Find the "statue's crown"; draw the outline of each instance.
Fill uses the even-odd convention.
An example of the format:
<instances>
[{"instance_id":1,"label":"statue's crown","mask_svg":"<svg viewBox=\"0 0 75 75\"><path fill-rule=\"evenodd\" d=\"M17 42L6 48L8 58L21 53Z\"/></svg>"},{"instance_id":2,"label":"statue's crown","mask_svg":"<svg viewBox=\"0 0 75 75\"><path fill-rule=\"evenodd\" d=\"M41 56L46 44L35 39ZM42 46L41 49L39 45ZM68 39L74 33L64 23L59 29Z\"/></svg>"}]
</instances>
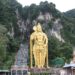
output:
<instances>
[{"instance_id":1,"label":"statue's crown","mask_svg":"<svg viewBox=\"0 0 75 75\"><path fill-rule=\"evenodd\" d=\"M40 23L38 23L37 27L42 29L42 28Z\"/></svg>"}]
</instances>

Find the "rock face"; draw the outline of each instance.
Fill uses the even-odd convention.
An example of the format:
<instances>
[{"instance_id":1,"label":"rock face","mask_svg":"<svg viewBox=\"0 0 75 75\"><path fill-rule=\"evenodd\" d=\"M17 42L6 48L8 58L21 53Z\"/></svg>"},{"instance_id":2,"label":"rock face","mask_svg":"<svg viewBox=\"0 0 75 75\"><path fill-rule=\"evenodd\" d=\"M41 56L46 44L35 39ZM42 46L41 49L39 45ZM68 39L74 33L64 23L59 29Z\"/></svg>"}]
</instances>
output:
<instances>
[{"instance_id":1,"label":"rock face","mask_svg":"<svg viewBox=\"0 0 75 75\"><path fill-rule=\"evenodd\" d=\"M16 12L17 22L19 29L21 33L21 37L20 35L21 40L24 40L25 37L27 42L27 40L29 40L30 35L32 31L32 27L35 25L36 25L37 22L42 22L42 27L44 31L45 29L45 31L48 36L48 37L52 36L56 37L59 41L65 42L65 41L61 36L61 32L60 31L63 27L61 23L59 22L61 21L60 18L58 18L53 21L51 20L54 18L50 12L45 12L44 14L40 11L39 15L36 17L37 18L31 21L30 18L25 19L27 20L22 19L18 11L18 9L14 12ZM52 28L50 28L48 24L50 22L54 23L52 24Z\"/></svg>"},{"instance_id":2,"label":"rock face","mask_svg":"<svg viewBox=\"0 0 75 75\"><path fill-rule=\"evenodd\" d=\"M45 22L43 24L42 26L44 30L45 29L46 32L47 30L46 34L47 33L49 37L52 36L56 37L59 41L65 42L63 38L61 36L61 32L60 31L63 27L61 23L59 22L62 21L58 18L54 20L56 21L53 21L53 24L51 29L47 29L46 31L46 28L50 28L49 27L47 23L50 23L48 22L52 21L53 17L50 13L47 12L43 15L40 11L40 13L37 19Z\"/></svg>"},{"instance_id":3,"label":"rock face","mask_svg":"<svg viewBox=\"0 0 75 75\"><path fill-rule=\"evenodd\" d=\"M60 19L56 19L53 24L52 30L51 31L51 35L56 37L59 41L65 42L63 38L61 36L60 30L63 28L61 22L60 24Z\"/></svg>"},{"instance_id":4,"label":"rock face","mask_svg":"<svg viewBox=\"0 0 75 75\"><path fill-rule=\"evenodd\" d=\"M15 10L17 19L17 24L19 28L19 30L21 34L20 38L23 42L24 38L24 34L26 31L26 24L25 26L24 21L21 17L18 11L18 9L16 9L16 12Z\"/></svg>"},{"instance_id":5,"label":"rock face","mask_svg":"<svg viewBox=\"0 0 75 75\"><path fill-rule=\"evenodd\" d=\"M39 20L51 21L52 17L53 18L51 14L47 12L44 14L41 13L43 12L40 12L37 18Z\"/></svg>"}]
</instances>

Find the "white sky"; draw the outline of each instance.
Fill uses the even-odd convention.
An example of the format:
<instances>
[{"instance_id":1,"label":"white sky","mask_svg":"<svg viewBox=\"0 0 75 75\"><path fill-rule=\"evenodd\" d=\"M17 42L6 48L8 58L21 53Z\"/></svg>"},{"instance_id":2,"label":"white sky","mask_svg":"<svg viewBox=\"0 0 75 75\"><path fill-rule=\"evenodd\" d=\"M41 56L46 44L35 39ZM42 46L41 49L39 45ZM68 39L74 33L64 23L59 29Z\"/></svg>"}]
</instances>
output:
<instances>
[{"instance_id":1,"label":"white sky","mask_svg":"<svg viewBox=\"0 0 75 75\"><path fill-rule=\"evenodd\" d=\"M16 0L24 6L29 5L33 3L37 4L38 5L41 1L45 1L52 2L56 5L56 8L62 12L69 11L67 10L74 9L75 7L75 0Z\"/></svg>"}]
</instances>

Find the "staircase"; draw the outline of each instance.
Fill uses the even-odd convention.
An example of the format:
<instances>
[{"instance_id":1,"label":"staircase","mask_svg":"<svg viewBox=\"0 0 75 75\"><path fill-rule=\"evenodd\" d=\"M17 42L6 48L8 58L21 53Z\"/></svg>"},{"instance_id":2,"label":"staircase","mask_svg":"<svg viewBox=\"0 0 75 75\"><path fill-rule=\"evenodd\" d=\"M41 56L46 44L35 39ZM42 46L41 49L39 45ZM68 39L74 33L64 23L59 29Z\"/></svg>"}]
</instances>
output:
<instances>
[{"instance_id":1,"label":"staircase","mask_svg":"<svg viewBox=\"0 0 75 75\"><path fill-rule=\"evenodd\" d=\"M16 61L15 60L15 65L20 66L27 66L28 53L28 46L25 44L20 44L20 47L18 51L15 59Z\"/></svg>"}]
</instances>

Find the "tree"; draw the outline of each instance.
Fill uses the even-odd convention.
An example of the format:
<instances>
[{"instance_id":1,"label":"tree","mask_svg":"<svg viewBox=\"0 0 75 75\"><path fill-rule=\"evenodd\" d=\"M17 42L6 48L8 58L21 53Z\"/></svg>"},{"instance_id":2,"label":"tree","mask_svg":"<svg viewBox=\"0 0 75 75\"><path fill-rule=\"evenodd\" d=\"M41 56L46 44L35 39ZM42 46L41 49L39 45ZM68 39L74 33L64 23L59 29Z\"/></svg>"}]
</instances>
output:
<instances>
[{"instance_id":1,"label":"tree","mask_svg":"<svg viewBox=\"0 0 75 75\"><path fill-rule=\"evenodd\" d=\"M51 62L55 61L57 58L58 57L62 59L64 59L62 60L66 62L66 60L69 64L71 57L72 59L72 55L73 49L71 44L66 42L64 43L60 41L56 38L55 37L51 37L50 39L49 37L49 43L48 47L49 53L48 51L49 55L48 53L49 57L49 62ZM48 64L52 64L54 63L50 63ZM57 62L58 61L56 61L56 62Z\"/></svg>"},{"instance_id":2,"label":"tree","mask_svg":"<svg viewBox=\"0 0 75 75\"><path fill-rule=\"evenodd\" d=\"M4 64L3 63L2 61L4 60L6 56L6 52L8 51L6 51L8 40L8 39L6 35L7 30L4 26L0 25L0 65Z\"/></svg>"}]
</instances>

